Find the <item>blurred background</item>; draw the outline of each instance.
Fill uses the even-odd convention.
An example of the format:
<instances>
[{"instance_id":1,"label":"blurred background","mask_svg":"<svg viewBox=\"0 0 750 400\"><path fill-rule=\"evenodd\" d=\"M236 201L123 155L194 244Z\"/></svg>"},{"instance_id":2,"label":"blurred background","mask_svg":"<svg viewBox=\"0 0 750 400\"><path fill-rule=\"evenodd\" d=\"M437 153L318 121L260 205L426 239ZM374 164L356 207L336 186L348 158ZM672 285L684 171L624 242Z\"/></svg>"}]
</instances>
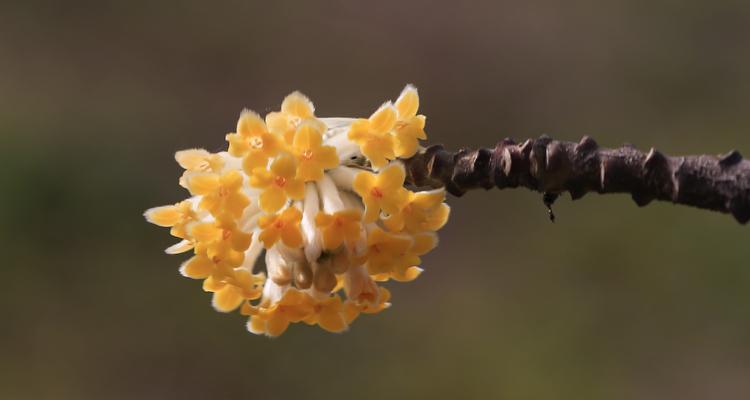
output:
<instances>
[{"instance_id":1,"label":"blurred background","mask_svg":"<svg viewBox=\"0 0 750 400\"><path fill-rule=\"evenodd\" d=\"M441 245L424 259L425 274L412 284L390 284L394 307L377 316L362 316L346 334L336 335L298 324L275 341L246 333L242 316L215 313L199 282L181 278L176 271L183 257L165 255L162 250L174 241L166 230L144 223L143 210L185 198L173 152L187 147L221 148L243 106L263 113L277 108L285 95L297 88L313 98L319 116L367 116L386 99L394 99L407 82L419 86L430 141L451 147L489 146L506 136L522 139L544 133L570 141L589 134L606 147L629 142L646 151L652 145L670 154L723 153L733 148L750 155L750 5L740 1L521 1L449 2L420 1L248 2L3 2L0 6L0 235L3 261L0 300L0 399L409 398L614 399L746 399L750 393L750 231L727 216L659 203L638 209L627 195L589 196L572 203L567 195L556 203L557 224L549 223L540 195L523 190L476 192L450 200L453 216L441 234Z\"/></svg>"}]
</instances>

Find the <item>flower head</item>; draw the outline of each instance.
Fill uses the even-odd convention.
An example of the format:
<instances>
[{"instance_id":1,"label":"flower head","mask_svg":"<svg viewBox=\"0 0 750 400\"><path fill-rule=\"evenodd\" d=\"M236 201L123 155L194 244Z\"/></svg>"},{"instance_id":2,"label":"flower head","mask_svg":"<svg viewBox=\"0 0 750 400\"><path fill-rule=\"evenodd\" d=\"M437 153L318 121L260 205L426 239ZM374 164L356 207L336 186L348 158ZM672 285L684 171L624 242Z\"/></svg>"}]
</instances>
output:
<instances>
[{"instance_id":1,"label":"flower head","mask_svg":"<svg viewBox=\"0 0 750 400\"><path fill-rule=\"evenodd\" d=\"M226 138L229 143L228 153L233 156L238 157L243 157L243 168L246 173L251 173L256 168L266 166L269 159L279 153L283 148L283 139L279 135L269 132L263 119L256 113L249 110L243 110L237 124L237 132L228 134Z\"/></svg>"},{"instance_id":2,"label":"flower head","mask_svg":"<svg viewBox=\"0 0 750 400\"><path fill-rule=\"evenodd\" d=\"M425 139L423 116L417 114L419 99L415 88L408 85L394 104L386 103L368 118L316 118L311 100L296 91L284 99L280 110L262 117L247 109L241 113L235 132L227 135L228 150L214 154L202 149L181 150L174 157L185 170L179 181L193 196L177 204L148 209L144 215L149 222L169 228L181 241L166 250L171 254L192 251L194 255L180 265L180 273L189 278L203 281L202 289L212 294L212 305L219 312L238 310L248 318L247 329L252 333L278 337L292 324L302 322L333 332L344 332L360 315L378 313L390 307L391 294L381 283L390 280L407 282L421 275L421 256L437 245L436 231L446 223L449 213L444 190L412 192L404 188L406 175L399 157L409 157L419 151L419 140ZM257 271L256 260L265 255L265 271Z\"/></svg>"},{"instance_id":3,"label":"flower head","mask_svg":"<svg viewBox=\"0 0 750 400\"><path fill-rule=\"evenodd\" d=\"M314 112L315 111L313 103L306 96L299 92L295 91L286 97L282 102L280 111L269 113L266 117L266 122L272 132L279 135L285 139L286 143L290 145L293 143L295 132L300 125L304 122L318 125L322 129L326 129L325 125L315 117Z\"/></svg>"},{"instance_id":4,"label":"flower head","mask_svg":"<svg viewBox=\"0 0 750 400\"><path fill-rule=\"evenodd\" d=\"M271 213L276 212L282 208L288 199L301 200L304 196L304 183L301 179L297 178L297 162L292 155L285 153L274 160L269 169L261 168L255 168L252 172L250 179L250 186L263 190L259 198L261 210Z\"/></svg>"},{"instance_id":5,"label":"flower head","mask_svg":"<svg viewBox=\"0 0 750 400\"><path fill-rule=\"evenodd\" d=\"M303 242L302 234L300 230L300 223L302 219L302 214L300 210L294 207L289 207L279 214L261 216L258 223L259 227L262 231L259 238L263 243L266 248L270 248L280 240L286 246L292 248L297 248L302 246Z\"/></svg>"},{"instance_id":6,"label":"flower head","mask_svg":"<svg viewBox=\"0 0 750 400\"><path fill-rule=\"evenodd\" d=\"M294 136L291 148L297 160L298 164L297 177L305 181L319 181L323 176L324 170L333 168L339 166L339 161L335 147L331 146L322 145L323 140L322 135L324 128L321 128L320 124L305 122L299 126Z\"/></svg>"},{"instance_id":7,"label":"flower head","mask_svg":"<svg viewBox=\"0 0 750 400\"><path fill-rule=\"evenodd\" d=\"M368 223L373 222L377 220L381 210L390 215L399 213L408 201L408 191L403 187L405 178L405 172L403 167L400 163L390 164L390 165L377 174L366 172L360 172L355 178L353 184L354 191L361 197L365 207L364 221Z\"/></svg>"},{"instance_id":8,"label":"flower head","mask_svg":"<svg viewBox=\"0 0 750 400\"><path fill-rule=\"evenodd\" d=\"M398 118L393 132L395 140L395 154L399 157L411 157L417 152L419 144L417 140L423 140L428 139L424 130L426 117L416 114L419 106L419 99L417 91L415 87L411 85L407 85L397 100L395 106L398 112Z\"/></svg>"},{"instance_id":9,"label":"flower head","mask_svg":"<svg viewBox=\"0 0 750 400\"><path fill-rule=\"evenodd\" d=\"M391 131L395 128L398 116L397 111L389 101L383 105L367 119L358 119L353 122L348 133L348 138L357 143L360 147L362 154L367 157L375 168L380 168L386 165L388 161L396 158L394 138Z\"/></svg>"}]
</instances>

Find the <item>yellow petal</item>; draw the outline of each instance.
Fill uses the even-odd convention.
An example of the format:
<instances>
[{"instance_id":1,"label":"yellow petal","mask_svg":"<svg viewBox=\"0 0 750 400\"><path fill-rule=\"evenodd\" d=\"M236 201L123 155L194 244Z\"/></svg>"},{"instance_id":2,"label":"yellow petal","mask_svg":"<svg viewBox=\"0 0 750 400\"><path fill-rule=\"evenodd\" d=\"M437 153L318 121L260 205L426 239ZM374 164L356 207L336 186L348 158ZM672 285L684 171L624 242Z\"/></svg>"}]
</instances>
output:
<instances>
[{"instance_id":1,"label":"yellow petal","mask_svg":"<svg viewBox=\"0 0 750 400\"><path fill-rule=\"evenodd\" d=\"M411 201L413 205L423 209L429 209L435 207L441 203L445 200L445 189L441 188L436 190L428 191L424 191L415 193Z\"/></svg>"},{"instance_id":2,"label":"yellow petal","mask_svg":"<svg viewBox=\"0 0 750 400\"><path fill-rule=\"evenodd\" d=\"M409 84L404 88L395 104L399 114L399 119L404 120L410 117L415 116L419 106L419 98L417 90L413 85Z\"/></svg>"},{"instance_id":3,"label":"yellow petal","mask_svg":"<svg viewBox=\"0 0 750 400\"><path fill-rule=\"evenodd\" d=\"M266 115L266 123L269 130L270 131L278 135L282 135L292 128L287 114L279 112L271 112Z\"/></svg>"},{"instance_id":4,"label":"yellow petal","mask_svg":"<svg viewBox=\"0 0 750 400\"><path fill-rule=\"evenodd\" d=\"M248 197L242 193L238 192L234 192L227 196L225 203L226 211L236 218L240 218L243 214L244 210L250 203L250 201Z\"/></svg>"},{"instance_id":5,"label":"yellow petal","mask_svg":"<svg viewBox=\"0 0 750 400\"><path fill-rule=\"evenodd\" d=\"M313 104L306 96L299 92L295 91L286 97L283 101L281 107L282 112L288 113L300 118L309 118L313 116L314 112L314 108Z\"/></svg>"},{"instance_id":6,"label":"yellow petal","mask_svg":"<svg viewBox=\"0 0 750 400\"><path fill-rule=\"evenodd\" d=\"M190 250L194 247L192 242L188 240L183 240L165 249L165 253L170 254L178 254L183 253Z\"/></svg>"},{"instance_id":7,"label":"yellow petal","mask_svg":"<svg viewBox=\"0 0 750 400\"><path fill-rule=\"evenodd\" d=\"M273 183L273 174L269 171L264 168L256 168L252 170L249 182L250 186L257 188L265 188Z\"/></svg>"},{"instance_id":8,"label":"yellow petal","mask_svg":"<svg viewBox=\"0 0 750 400\"><path fill-rule=\"evenodd\" d=\"M245 109L241 114L237 124L237 128L236 132L241 135L246 137L259 135L267 130L264 120L259 115L253 111Z\"/></svg>"},{"instance_id":9,"label":"yellow petal","mask_svg":"<svg viewBox=\"0 0 750 400\"><path fill-rule=\"evenodd\" d=\"M337 248L342 244L344 240L344 236L342 234L340 230L331 228L332 229L326 229L322 231L323 245L324 249L333 250Z\"/></svg>"},{"instance_id":10,"label":"yellow petal","mask_svg":"<svg viewBox=\"0 0 750 400\"><path fill-rule=\"evenodd\" d=\"M260 208L264 211L268 213L273 213L279 210L283 207L287 200L286 193L282 189L275 185L271 185L262 192L260 196L259 201Z\"/></svg>"},{"instance_id":11,"label":"yellow petal","mask_svg":"<svg viewBox=\"0 0 750 400\"><path fill-rule=\"evenodd\" d=\"M384 104L374 113L369 117L370 129L374 132L385 134L391 131L395 126L397 119L397 111L390 102Z\"/></svg>"},{"instance_id":12,"label":"yellow petal","mask_svg":"<svg viewBox=\"0 0 750 400\"><path fill-rule=\"evenodd\" d=\"M396 213L392 214L388 218L383 221L386 228L393 232L398 232L404 229L405 221L402 213Z\"/></svg>"},{"instance_id":13,"label":"yellow petal","mask_svg":"<svg viewBox=\"0 0 750 400\"><path fill-rule=\"evenodd\" d=\"M374 168L378 169L387 165L389 160L395 159L394 141L392 135L387 135L382 137L368 140L363 143L360 149L362 153L371 163Z\"/></svg>"},{"instance_id":14,"label":"yellow petal","mask_svg":"<svg viewBox=\"0 0 750 400\"><path fill-rule=\"evenodd\" d=\"M360 118L353 121L346 136L351 140L360 143L360 141L367 139L371 134L369 133L370 125L369 120Z\"/></svg>"},{"instance_id":15,"label":"yellow petal","mask_svg":"<svg viewBox=\"0 0 750 400\"><path fill-rule=\"evenodd\" d=\"M422 223L421 225L421 229L435 231L440 229L447 223L450 213L450 207L446 204L440 204L438 208L429 214L427 220Z\"/></svg>"},{"instance_id":16,"label":"yellow petal","mask_svg":"<svg viewBox=\"0 0 750 400\"><path fill-rule=\"evenodd\" d=\"M214 264L211 260L203 256L194 256L182 264L179 271L183 276L194 279L205 279L213 272Z\"/></svg>"},{"instance_id":17,"label":"yellow petal","mask_svg":"<svg viewBox=\"0 0 750 400\"><path fill-rule=\"evenodd\" d=\"M430 232L428 233L424 233L418 234L413 237L414 241L410 250L412 252L417 255L421 255L425 254L436 247L438 243L438 236L434 233Z\"/></svg>"},{"instance_id":18,"label":"yellow petal","mask_svg":"<svg viewBox=\"0 0 750 400\"><path fill-rule=\"evenodd\" d=\"M393 279L399 282L409 282L414 280L422 274L423 269L416 266L411 266L401 273L392 274Z\"/></svg>"},{"instance_id":19,"label":"yellow petal","mask_svg":"<svg viewBox=\"0 0 750 400\"><path fill-rule=\"evenodd\" d=\"M377 185L383 190L387 192L399 188L403 187L405 179L405 170L403 165L399 162L396 162L389 165L379 173Z\"/></svg>"},{"instance_id":20,"label":"yellow petal","mask_svg":"<svg viewBox=\"0 0 750 400\"><path fill-rule=\"evenodd\" d=\"M316 149L322 145L322 133L319 129L318 125L311 123L304 123L300 125L295 134L293 142L293 148L299 152L310 149Z\"/></svg>"},{"instance_id":21,"label":"yellow petal","mask_svg":"<svg viewBox=\"0 0 750 400\"><path fill-rule=\"evenodd\" d=\"M335 333L343 332L347 328L347 324L342 313L337 310L326 307L320 313L318 322L319 326L327 331Z\"/></svg>"},{"instance_id":22,"label":"yellow petal","mask_svg":"<svg viewBox=\"0 0 750 400\"><path fill-rule=\"evenodd\" d=\"M368 172L364 171L357 174L354 179L352 186L355 192L361 197L365 197L369 196L369 192L375 184L376 180L375 174Z\"/></svg>"},{"instance_id":23,"label":"yellow petal","mask_svg":"<svg viewBox=\"0 0 750 400\"><path fill-rule=\"evenodd\" d=\"M292 155L288 154L282 154L273 162L271 166L271 170L274 175L282 177L286 179L290 179L295 177L296 173L297 165L296 161Z\"/></svg>"},{"instance_id":24,"label":"yellow petal","mask_svg":"<svg viewBox=\"0 0 750 400\"><path fill-rule=\"evenodd\" d=\"M207 151L203 149L191 149L179 151L175 153L175 158L179 165L186 170L192 170L190 171L200 170L205 164L207 158L212 154Z\"/></svg>"},{"instance_id":25,"label":"yellow petal","mask_svg":"<svg viewBox=\"0 0 750 400\"><path fill-rule=\"evenodd\" d=\"M315 222L317 227L322 228L328 226L332 224L334 220L333 216L321 211L316 214L315 218Z\"/></svg>"},{"instance_id":26,"label":"yellow petal","mask_svg":"<svg viewBox=\"0 0 750 400\"><path fill-rule=\"evenodd\" d=\"M286 193L291 199L296 200L302 200L305 195L305 185L303 179L292 178L294 179L287 180L285 187Z\"/></svg>"},{"instance_id":27,"label":"yellow petal","mask_svg":"<svg viewBox=\"0 0 750 400\"><path fill-rule=\"evenodd\" d=\"M203 290L207 292L215 292L219 290L225 286L226 284L222 282L215 280L213 276L208 276L204 281L202 287L203 285Z\"/></svg>"},{"instance_id":28,"label":"yellow petal","mask_svg":"<svg viewBox=\"0 0 750 400\"><path fill-rule=\"evenodd\" d=\"M223 188L228 191L235 191L241 188L243 180L243 175L238 171L234 170L229 172L225 174L220 177L220 181Z\"/></svg>"},{"instance_id":29,"label":"yellow petal","mask_svg":"<svg viewBox=\"0 0 750 400\"><path fill-rule=\"evenodd\" d=\"M281 237L281 232L277 229L269 228L265 229L259 234L258 239L263 243L265 248L268 249L274 245Z\"/></svg>"},{"instance_id":30,"label":"yellow petal","mask_svg":"<svg viewBox=\"0 0 750 400\"><path fill-rule=\"evenodd\" d=\"M408 201L407 191L403 188L398 188L389 192L390 191L383 190L388 194L381 199L380 203L381 209L387 213L387 214L392 215L400 213Z\"/></svg>"},{"instance_id":31,"label":"yellow petal","mask_svg":"<svg viewBox=\"0 0 750 400\"><path fill-rule=\"evenodd\" d=\"M246 326L249 332L257 335L261 335L266 333L266 320L261 318L256 315L249 318Z\"/></svg>"},{"instance_id":32,"label":"yellow petal","mask_svg":"<svg viewBox=\"0 0 750 400\"><path fill-rule=\"evenodd\" d=\"M281 313L277 311L272 314L268 320L266 326L266 334L271 337L277 337L285 332L289 325L289 320Z\"/></svg>"},{"instance_id":33,"label":"yellow petal","mask_svg":"<svg viewBox=\"0 0 750 400\"><path fill-rule=\"evenodd\" d=\"M235 133L226 135L226 140L229 142L228 151L232 156L239 157L246 153L250 150L250 146L247 138L239 134Z\"/></svg>"},{"instance_id":34,"label":"yellow petal","mask_svg":"<svg viewBox=\"0 0 750 400\"><path fill-rule=\"evenodd\" d=\"M192 195L207 195L213 193L219 189L220 185L220 180L218 175L212 174L205 175L199 175L191 177L188 181L188 188Z\"/></svg>"},{"instance_id":35,"label":"yellow petal","mask_svg":"<svg viewBox=\"0 0 750 400\"><path fill-rule=\"evenodd\" d=\"M302 235L300 230L298 226L286 226L281 232L281 239L284 244L288 247L293 248L297 248L302 247L303 241Z\"/></svg>"},{"instance_id":36,"label":"yellow petal","mask_svg":"<svg viewBox=\"0 0 750 400\"><path fill-rule=\"evenodd\" d=\"M243 251L247 250L252 242L252 235L241 231L235 230L232 234L231 240L232 244L232 248L237 251Z\"/></svg>"},{"instance_id":37,"label":"yellow petal","mask_svg":"<svg viewBox=\"0 0 750 400\"><path fill-rule=\"evenodd\" d=\"M147 210L144 214L147 221L153 224L164 227L169 227L173 226L181 221L183 215L180 208L174 204L170 206L165 206L155 207Z\"/></svg>"},{"instance_id":38,"label":"yellow petal","mask_svg":"<svg viewBox=\"0 0 750 400\"><path fill-rule=\"evenodd\" d=\"M239 307L243 300L240 289L232 285L225 285L224 287L214 293L212 300L212 304L215 309L220 312L230 312Z\"/></svg>"},{"instance_id":39,"label":"yellow petal","mask_svg":"<svg viewBox=\"0 0 750 400\"><path fill-rule=\"evenodd\" d=\"M337 152L335 147L331 146L322 146L316 151L315 157L318 161L322 168L327 169L334 168L339 165L339 160Z\"/></svg>"},{"instance_id":40,"label":"yellow petal","mask_svg":"<svg viewBox=\"0 0 750 400\"><path fill-rule=\"evenodd\" d=\"M221 239L222 230L218 228L212 223L201 223L193 226L190 231L195 240L199 242L210 242L215 241Z\"/></svg>"},{"instance_id":41,"label":"yellow petal","mask_svg":"<svg viewBox=\"0 0 750 400\"><path fill-rule=\"evenodd\" d=\"M260 168L265 169L268 163L268 157L264 153L255 151L250 151L243 159L242 167L246 174L251 175L256 168Z\"/></svg>"},{"instance_id":42,"label":"yellow petal","mask_svg":"<svg viewBox=\"0 0 750 400\"><path fill-rule=\"evenodd\" d=\"M415 137L407 135L402 134L399 130L396 134L394 144L394 152L397 157L406 158L412 157L417 152L419 143Z\"/></svg>"},{"instance_id":43,"label":"yellow petal","mask_svg":"<svg viewBox=\"0 0 750 400\"><path fill-rule=\"evenodd\" d=\"M374 206L366 203L365 206L365 212L363 217L363 221L366 223L371 223L376 221L379 217L380 212L380 208L378 206Z\"/></svg>"}]
</instances>

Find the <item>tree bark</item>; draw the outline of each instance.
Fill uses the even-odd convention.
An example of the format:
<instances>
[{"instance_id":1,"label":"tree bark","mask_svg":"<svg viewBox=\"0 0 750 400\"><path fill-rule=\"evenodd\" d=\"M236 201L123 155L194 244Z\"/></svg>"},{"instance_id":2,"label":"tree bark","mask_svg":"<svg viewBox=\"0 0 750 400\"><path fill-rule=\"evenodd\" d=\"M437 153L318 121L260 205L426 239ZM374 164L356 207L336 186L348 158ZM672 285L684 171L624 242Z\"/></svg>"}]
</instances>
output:
<instances>
[{"instance_id":1,"label":"tree bark","mask_svg":"<svg viewBox=\"0 0 750 400\"><path fill-rule=\"evenodd\" d=\"M453 195L460 196L470 189L496 187L500 189L522 187L544 193L545 203L549 206L560 193L569 192L574 201L589 192L605 193L629 193L638 206L645 206L654 199L730 214L743 225L750 221L750 161L744 159L738 151L734 150L722 156L704 155L669 157L653 148L646 154L629 145L614 149L602 148L591 138L584 136L578 143L554 140L545 135L537 139L529 139L519 145L511 139L504 139L493 148L482 148L477 150L463 149L456 152L447 151L440 145L431 146L405 161L408 182L416 186L436 188L444 186Z\"/></svg>"}]
</instances>

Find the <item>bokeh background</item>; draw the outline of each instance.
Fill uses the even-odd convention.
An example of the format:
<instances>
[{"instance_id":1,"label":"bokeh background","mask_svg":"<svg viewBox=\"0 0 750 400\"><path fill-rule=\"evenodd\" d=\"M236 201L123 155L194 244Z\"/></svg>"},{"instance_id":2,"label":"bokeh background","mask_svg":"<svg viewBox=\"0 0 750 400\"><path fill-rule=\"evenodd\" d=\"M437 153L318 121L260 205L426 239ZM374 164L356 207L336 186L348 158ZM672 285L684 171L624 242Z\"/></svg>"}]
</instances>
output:
<instances>
[{"instance_id":1,"label":"bokeh background","mask_svg":"<svg viewBox=\"0 0 750 400\"><path fill-rule=\"evenodd\" d=\"M366 116L410 82L419 87L430 140L450 147L492 145L506 135L521 139L546 133L571 141L587 133L609 147L629 142L644 150L654 146L670 154L723 153L733 148L750 155L750 6L744 1L621 1L394 1L74 2L11 1L0 4L0 246L3 260L0 299L0 399L457 398L564 399L746 399L750 394L750 231L727 216L657 203L638 209L627 196L589 196L573 203L567 196L556 204L557 224L549 223L539 195L523 190L478 192L449 200L454 210L437 249L425 258L426 273L412 284L391 284L394 307L380 315L361 317L348 333L336 335L299 324L275 341L246 333L242 316L215 313L198 283L178 276L180 258L161 252L173 241L164 230L144 223L143 209L183 199L173 151L198 146L218 151L243 106L266 112L278 107L283 96L297 88L312 97L321 116Z\"/></svg>"}]
</instances>

